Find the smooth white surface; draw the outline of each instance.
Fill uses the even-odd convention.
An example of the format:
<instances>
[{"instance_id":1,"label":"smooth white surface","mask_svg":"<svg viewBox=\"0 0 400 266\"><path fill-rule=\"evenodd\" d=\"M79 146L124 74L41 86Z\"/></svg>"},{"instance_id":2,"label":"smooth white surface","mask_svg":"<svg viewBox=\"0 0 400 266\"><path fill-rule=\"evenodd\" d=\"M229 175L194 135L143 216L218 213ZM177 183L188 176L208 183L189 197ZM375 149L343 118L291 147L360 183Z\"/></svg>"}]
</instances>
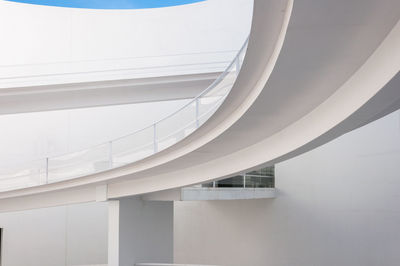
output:
<instances>
[{"instance_id":1,"label":"smooth white surface","mask_svg":"<svg viewBox=\"0 0 400 266\"><path fill-rule=\"evenodd\" d=\"M209 200L231 200L246 199L269 198L275 198L275 188L207 188L182 188L182 192L181 200L184 201Z\"/></svg>"},{"instance_id":2,"label":"smooth white surface","mask_svg":"<svg viewBox=\"0 0 400 266\"><path fill-rule=\"evenodd\" d=\"M152 262L169 263L173 262L173 202L147 202L137 198L124 198L120 200L119 219L119 265L111 264L108 266L131 266L136 263L152 261Z\"/></svg>"},{"instance_id":3,"label":"smooth white surface","mask_svg":"<svg viewBox=\"0 0 400 266\"><path fill-rule=\"evenodd\" d=\"M233 200L246 199L269 198L274 198L276 193L275 192L275 188L217 188L195 187L188 187L184 188L180 188L168 190L145 194L141 196L141 199L148 201L193 201L216 200Z\"/></svg>"},{"instance_id":4,"label":"smooth white surface","mask_svg":"<svg viewBox=\"0 0 400 266\"><path fill-rule=\"evenodd\" d=\"M107 190L108 188L106 184L102 184L104 185L100 185L96 187L96 200L97 202L106 201L107 199Z\"/></svg>"},{"instance_id":5,"label":"smooth white surface","mask_svg":"<svg viewBox=\"0 0 400 266\"><path fill-rule=\"evenodd\" d=\"M251 21L252 0L209 0L203 2L187 5L163 8L136 10L97 10L53 7L24 4L5 1L0 1L0 32L2 39L0 46L0 88L87 81L130 78L140 75L145 76L165 75L177 73L176 68L168 69L151 70L156 66L161 66L228 61L240 47L247 36ZM198 68L184 67L184 73L196 73ZM137 68L148 68L138 74ZM64 75L77 72L84 74ZM210 68L205 68L204 72L210 72Z\"/></svg>"},{"instance_id":6,"label":"smooth white surface","mask_svg":"<svg viewBox=\"0 0 400 266\"><path fill-rule=\"evenodd\" d=\"M107 203L92 203L66 206L0 214L0 226L3 230L2 261L2 265L13 266L51 266L97 264L103 264L107 262Z\"/></svg>"},{"instance_id":7,"label":"smooth white surface","mask_svg":"<svg viewBox=\"0 0 400 266\"><path fill-rule=\"evenodd\" d=\"M0 114L10 114L34 112L71 109L135 103L152 102L184 99L193 98L202 92L206 88L219 76L219 72L210 73L147 78L133 78L121 80L108 81L86 82L37 86L31 86L15 88L0 89ZM222 70L226 64L225 63L221 65Z\"/></svg>"},{"instance_id":8,"label":"smooth white surface","mask_svg":"<svg viewBox=\"0 0 400 266\"><path fill-rule=\"evenodd\" d=\"M107 261L107 237L108 239L107 233L108 223L107 219L108 213L107 202L96 202L98 203L83 204L67 206L67 219L66 238L67 244L66 263L67 265L88 264L105 264ZM47 221L51 224L51 219Z\"/></svg>"},{"instance_id":9,"label":"smooth white surface","mask_svg":"<svg viewBox=\"0 0 400 266\"><path fill-rule=\"evenodd\" d=\"M400 159L400 110L379 120L345 135L312 151L276 165L276 177L277 197L272 200L229 201L207 202L175 202L174 239L175 262L217 264L228 266L263 266L267 265L282 266L292 265L301 266L317 265L332 266L381 266L397 266L400 259L398 248L400 241L399 223L400 211L398 200L400 196L400 182L398 166Z\"/></svg>"},{"instance_id":10,"label":"smooth white surface","mask_svg":"<svg viewBox=\"0 0 400 266\"><path fill-rule=\"evenodd\" d=\"M120 236L120 203L118 200L109 201L108 210L108 266L119 266L119 250L120 246L119 242Z\"/></svg>"}]
</instances>

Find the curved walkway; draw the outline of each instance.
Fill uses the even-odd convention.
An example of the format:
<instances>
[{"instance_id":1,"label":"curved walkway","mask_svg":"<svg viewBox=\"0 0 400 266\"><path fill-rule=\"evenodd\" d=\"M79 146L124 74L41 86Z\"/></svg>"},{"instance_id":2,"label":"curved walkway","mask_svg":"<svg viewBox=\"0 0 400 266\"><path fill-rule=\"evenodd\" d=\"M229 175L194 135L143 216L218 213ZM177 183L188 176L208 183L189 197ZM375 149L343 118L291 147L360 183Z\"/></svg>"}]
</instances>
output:
<instances>
[{"instance_id":1,"label":"curved walkway","mask_svg":"<svg viewBox=\"0 0 400 266\"><path fill-rule=\"evenodd\" d=\"M256 0L252 27L247 54L237 81L223 104L205 124L189 136L178 143L144 160L115 169L73 180L17 191L7 192L0 195L1 210L28 208L119 197L140 194L199 183L231 175L239 172L286 159L316 147L368 122L372 121L399 107L400 103L399 79L400 61L400 23L400 2L392 0L360 2L355 0L341 2L335 1L274 1Z\"/></svg>"}]
</instances>

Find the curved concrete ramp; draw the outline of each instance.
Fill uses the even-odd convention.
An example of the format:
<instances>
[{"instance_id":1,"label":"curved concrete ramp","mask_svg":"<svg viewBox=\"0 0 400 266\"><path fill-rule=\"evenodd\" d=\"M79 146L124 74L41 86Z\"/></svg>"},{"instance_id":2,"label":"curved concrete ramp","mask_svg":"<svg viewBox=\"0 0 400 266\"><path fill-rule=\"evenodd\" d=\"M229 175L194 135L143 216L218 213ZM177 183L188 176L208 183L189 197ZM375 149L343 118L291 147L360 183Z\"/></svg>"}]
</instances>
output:
<instances>
[{"instance_id":1,"label":"curved concrete ramp","mask_svg":"<svg viewBox=\"0 0 400 266\"><path fill-rule=\"evenodd\" d=\"M316 147L366 123L370 122L399 107L400 85L398 74L400 67L400 54L398 49L400 42L400 25L397 21L400 17L400 3L395 1L371 2L360 5L359 1L349 1L342 3L323 1L299 1L294 3L292 15L283 47L272 73L256 100L246 112L227 130L212 141L191 154L161 167L159 172L151 168L153 183L166 187L168 183L183 183L183 179L189 184L214 178L219 178L286 159ZM132 191L145 191L144 178L148 172L142 172L139 180L130 181ZM125 190L130 191L127 181L123 186L113 185L116 196ZM167 167L180 170L166 174ZM155 180L154 173L158 174L159 179ZM182 164L188 168L182 170Z\"/></svg>"},{"instance_id":2,"label":"curved concrete ramp","mask_svg":"<svg viewBox=\"0 0 400 266\"><path fill-rule=\"evenodd\" d=\"M240 172L286 159L314 148L368 122L372 121L399 107L400 103L399 75L400 65L400 2L396 0L370 1L351 0L347 1L276 1L256 0L252 27L247 54L240 74L230 94L220 108L203 126L179 143L152 156L133 164L94 175L58 183L1 194L3 203L12 204L14 209L22 206L14 202L31 200L43 205L71 202L88 201L98 198L114 198L157 191L199 183L228 176ZM57 203L51 202L58 195Z\"/></svg>"}]
</instances>

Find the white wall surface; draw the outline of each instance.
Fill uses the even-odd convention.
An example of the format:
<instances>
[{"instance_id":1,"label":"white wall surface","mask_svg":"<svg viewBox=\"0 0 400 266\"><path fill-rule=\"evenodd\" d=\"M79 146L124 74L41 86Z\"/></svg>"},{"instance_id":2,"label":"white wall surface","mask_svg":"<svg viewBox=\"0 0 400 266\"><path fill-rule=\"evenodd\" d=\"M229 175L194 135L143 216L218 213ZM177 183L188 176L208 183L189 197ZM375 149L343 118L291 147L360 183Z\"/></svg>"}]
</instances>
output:
<instances>
[{"instance_id":1,"label":"white wall surface","mask_svg":"<svg viewBox=\"0 0 400 266\"><path fill-rule=\"evenodd\" d=\"M173 202L155 202L143 201L137 198L125 198L120 200L119 221L119 266L132 266L136 263L144 262L157 263L172 263L173 259Z\"/></svg>"},{"instance_id":2,"label":"white wall surface","mask_svg":"<svg viewBox=\"0 0 400 266\"><path fill-rule=\"evenodd\" d=\"M131 72L132 68L177 65L191 63L205 63L230 60L243 43L249 32L252 12L253 0L208 0L203 2L186 5L163 8L132 10L98 10L41 6L4 1L0 1L0 34L2 38L0 45L0 87L40 84L50 84L56 81L61 83L74 81L125 78L134 75L144 76L136 72ZM53 76L55 74L78 73L90 71L104 71L88 77L83 75ZM157 69L157 73L174 74ZM112 70L121 70L130 69L129 71L106 72ZM34 76L53 75L36 79ZM19 77L20 79L8 79L12 77Z\"/></svg>"},{"instance_id":3,"label":"white wall surface","mask_svg":"<svg viewBox=\"0 0 400 266\"><path fill-rule=\"evenodd\" d=\"M107 263L107 203L91 203L40 209L34 210L0 214L0 228L3 228L2 265L7 266L50 266L102 264Z\"/></svg>"},{"instance_id":4,"label":"white wall surface","mask_svg":"<svg viewBox=\"0 0 400 266\"><path fill-rule=\"evenodd\" d=\"M345 135L310 152L276 165L276 186L278 190L276 199L239 201L191 202L176 202L174 206L175 217L174 224L174 263L193 263L216 264L227 266L308 266L312 265L337 266L394 266L399 264L400 227L400 175L398 166L400 161L400 110L373 123Z\"/></svg>"}]
</instances>

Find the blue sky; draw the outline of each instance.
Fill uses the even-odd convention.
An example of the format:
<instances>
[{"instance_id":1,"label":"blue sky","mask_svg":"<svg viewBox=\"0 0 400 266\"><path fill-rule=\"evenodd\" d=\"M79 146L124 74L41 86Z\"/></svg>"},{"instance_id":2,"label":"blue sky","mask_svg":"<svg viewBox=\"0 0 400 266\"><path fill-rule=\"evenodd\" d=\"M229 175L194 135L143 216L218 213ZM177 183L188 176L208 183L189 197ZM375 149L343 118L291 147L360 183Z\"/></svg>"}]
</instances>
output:
<instances>
[{"instance_id":1,"label":"blue sky","mask_svg":"<svg viewBox=\"0 0 400 266\"><path fill-rule=\"evenodd\" d=\"M74 8L106 9L138 9L155 8L173 6L181 5L199 2L206 1L204 0L6 0L8 1L49 6L69 7Z\"/></svg>"}]
</instances>

